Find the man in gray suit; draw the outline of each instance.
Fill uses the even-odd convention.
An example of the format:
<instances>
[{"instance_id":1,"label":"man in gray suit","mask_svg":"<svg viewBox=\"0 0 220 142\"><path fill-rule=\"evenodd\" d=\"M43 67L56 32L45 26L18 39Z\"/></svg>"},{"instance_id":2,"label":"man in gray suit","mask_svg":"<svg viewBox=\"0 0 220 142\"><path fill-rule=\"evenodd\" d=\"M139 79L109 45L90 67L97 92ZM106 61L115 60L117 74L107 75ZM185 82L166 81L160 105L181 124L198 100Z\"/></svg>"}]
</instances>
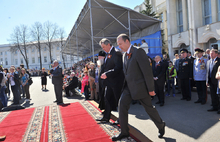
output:
<instances>
[{"instance_id":1,"label":"man in gray suit","mask_svg":"<svg viewBox=\"0 0 220 142\"><path fill-rule=\"evenodd\" d=\"M139 48L138 49L134 47L131 45L129 37L125 34L122 34L117 37L117 42L119 46L120 49L124 52L123 57L123 69L125 77L125 78L122 95L119 101L119 121L121 128L121 132L119 135L112 138L113 142L129 136L128 119L128 112L132 99L135 100L139 100L152 120L155 124L159 130L159 136L157 137L162 138L165 132L165 122L163 122L154 106L152 106L151 97L155 95L154 88L154 83L152 70L149 62L148 57L143 49Z\"/></svg>"},{"instance_id":2,"label":"man in gray suit","mask_svg":"<svg viewBox=\"0 0 220 142\"><path fill-rule=\"evenodd\" d=\"M57 104L63 104L62 92L63 80L62 73L62 69L63 68L59 67L59 64L57 60L56 59L53 63L53 70L51 74L52 78L52 82L54 85L54 89L56 97L56 101L53 102L57 102Z\"/></svg>"}]
</instances>

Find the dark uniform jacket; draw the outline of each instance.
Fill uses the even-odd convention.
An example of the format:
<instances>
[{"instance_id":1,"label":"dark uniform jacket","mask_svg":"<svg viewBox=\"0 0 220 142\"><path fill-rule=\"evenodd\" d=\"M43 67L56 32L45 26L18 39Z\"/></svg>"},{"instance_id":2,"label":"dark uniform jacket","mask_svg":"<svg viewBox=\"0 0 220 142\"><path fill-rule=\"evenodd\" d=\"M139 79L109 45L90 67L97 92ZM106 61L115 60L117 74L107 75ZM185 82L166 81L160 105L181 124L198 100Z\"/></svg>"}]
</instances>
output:
<instances>
[{"instance_id":1,"label":"dark uniform jacket","mask_svg":"<svg viewBox=\"0 0 220 142\"><path fill-rule=\"evenodd\" d=\"M179 73L178 77L181 79L188 79L193 77L193 71L192 64L192 60L186 57L185 59L180 59L179 64L179 70L178 74Z\"/></svg>"}]
</instances>

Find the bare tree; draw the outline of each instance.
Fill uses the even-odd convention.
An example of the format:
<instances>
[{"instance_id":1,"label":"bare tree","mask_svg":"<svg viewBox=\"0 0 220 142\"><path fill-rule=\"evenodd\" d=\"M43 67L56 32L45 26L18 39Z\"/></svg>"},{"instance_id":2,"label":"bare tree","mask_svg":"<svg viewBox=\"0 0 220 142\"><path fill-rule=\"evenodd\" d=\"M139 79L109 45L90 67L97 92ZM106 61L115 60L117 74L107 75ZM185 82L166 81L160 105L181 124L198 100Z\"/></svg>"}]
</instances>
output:
<instances>
[{"instance_id":1,"label":"bare tree","mask_svg":"<svg viewBox=\"0 0 220 142\"><path fill-rule=\"evenodd\" d=\"M48 21L46 21L43 26L44 34L46 40L46 44L49 50L50 57L50 61L52 64L53 60L52 56L53 40L57 37L58 31L58 27L56 23L52 23Z\"/></svg>"},{"instance_id":2,"label":"bare tree","mask_svg":"<svg viewBox=\"0 0 220 142\"><path fill-rule=\"evenodd\" d=\"M43 31L43 27L41 23L39 22L35 22L33 26L32 24L31 30L32 42L33 40L32 44L35 45L35 46L38 50L39 51L40 65L40 69L42 69L42 63L41 54L41 50L42 46L41 43L43 39L43 33L44 35Z\"/></svg>"},{"instance_id":3,"label":"bare tree","mask_svg":"<svg viewBox=\"0 0 220 142\"><path fill-rule=\"evenodd\" d=\"M63 48L63 47L65 43L66 38L65 37L66 34L64 28L59 28L58 32L59 44L61 47L61 52ZM63 52L61 53L63 62L64 68L66 68L64 54Z\"/></svg>"},{"instance_id":4,"label":"bare tree","mask_svg":"<svg viewBox=\"0 0 220 142\"><path fill-rule=\"evenodd\" d=\"M27 49L28 45L27 44L29 41L28 27L25 25L19 25L21 26L16 26L14 29L13 33L12 33L10 38L9 41L12 45L11 47L11 51L14 52L18 50L19 50L19 51L23 57L26 63L27 69L29 69L28 59L27 54Z\"/></svg>"}]
</instances>

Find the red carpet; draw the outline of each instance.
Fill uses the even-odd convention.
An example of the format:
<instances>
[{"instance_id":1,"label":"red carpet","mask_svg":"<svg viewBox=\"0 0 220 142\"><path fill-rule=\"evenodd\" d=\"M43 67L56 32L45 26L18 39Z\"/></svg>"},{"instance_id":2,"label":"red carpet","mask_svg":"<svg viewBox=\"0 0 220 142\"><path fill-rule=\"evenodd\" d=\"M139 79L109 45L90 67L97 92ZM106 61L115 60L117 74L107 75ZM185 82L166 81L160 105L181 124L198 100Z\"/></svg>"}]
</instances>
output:
<instances>
[{"instance_id":1,"label":"red carpet","mask_svg":"<svg viewBox=\"0 0 220 142\"><path fill-rule=\"evenodd\" d=\"M63 125L65 130L66 136L68 141L73 142L106 142L111 141L110 137L97 123L90 115L82 106L80 103L73 103L67 106L60 106L61 116L62 114Z\"/></svg>"},{"instance_id":2,"label":"red carpet","mask_svg":"<svg viewBox=\"0 0 220 142\"><path fill-rule=\"evenodd\" d=\"M34 141L46 142L50 141L69 142L111 142L111 137L120 133L120 128L116 126L113 126L108 123L104 124L97 124L96 119L100 119L101 115L100 111L87 101L83 101L79 103L73 103L68 105L58 106L54 104L49 106L45 106L14 111L8 112L0 112L0 135L6 135L6 142L17 142L21 141L24 142L31 141L36 142ZM134 142L135 140L130 137L123 140L125 141Z\"/></svg>"},{"instance_id":3,"label":"red carpet","mask_svg":"<svg viewBox=\"0 0 220 142\"><path fill-rule=\"evenodd\" d=\"M24 135L29 122L31 119L31 117L35 109L33 108L29 109L26 109L22 110L12 111L0 124L0 135L7 135L6 140L4 141L9 142L18 142L22 140L23 135Z\"/></svg>"}]
</instances>

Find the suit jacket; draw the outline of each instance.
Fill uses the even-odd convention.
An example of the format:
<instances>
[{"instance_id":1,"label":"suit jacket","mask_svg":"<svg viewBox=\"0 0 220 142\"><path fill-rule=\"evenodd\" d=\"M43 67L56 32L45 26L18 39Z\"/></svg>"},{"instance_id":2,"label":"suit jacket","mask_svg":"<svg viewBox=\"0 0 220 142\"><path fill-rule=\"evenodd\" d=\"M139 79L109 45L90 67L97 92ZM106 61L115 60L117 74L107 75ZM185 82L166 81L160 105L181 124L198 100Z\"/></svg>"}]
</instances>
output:
<instances>
[{"instance_id":1,"label":"suit jacket","mask_svg":"<svg viewBox=\"0 0 220 142\"><path fill-rule=\"evenodd\" d=\"M57 68L52 71L53 76L52 77L52 83L58 85L60 84L61 86L63 83L62 70L62 68L58 66Z\"/></svg>"},{"instance_id":2,"label":"suit jacket","mask_svg":"<svg viewBox=\"0 0 220 142\"><path fill-rule=\"evenodd\" d=\"M157 66L156 68L156 63L155 61L152 65L153 71L153 76L158 78L157 82L158 80L159 82L162 81L162 82L160 83L164 83L163 80L164 82L165 80L165 75L166 71L167 67L166 69L166 64L164 62L160 61L158 65Z\"/></svg>"},{"instance_id":3,"label":"suit jacket","mask_svg":"<svg viewBox=\"0 0 220 142\"><path fill-rule=\"evenodd\" d=\"M132 46L130 50L131 55L130 59L126 59L127 57L126 53L123 54L123 69L125 77L125 85L126 83L131 94L132 99L135 100L141 99L147 97L145 96L149 95L149 92L154 91L154 82L153 77L152 68L150 65L148 57L145 51L141 48L136 49L138 48ZM125 60L127 60L127 65L125 65Z\"/></svg>"},{"instance_id":4,"label":"suit jacket","mask_svg":"<svg viewBox=\"0 0 220 142\"><path fill-rule=\"evenodd\" d=\"M100 76L103 73L105 73L107 77L103 82L104 86L116 87L121 86L120 89L121 89L123 82L124 79L123 72L122 56L121 52L113 47L109 55L107 55L105 63L102 66L102 70Z\"/></svg>"},{"instance_id":5,"label":"suit jacket","mask_svg":"<svg viewBox=\"0 0 220 142\"><path fill-rule=\"evenodd\" d=\"M178 78L183 79L188 79L193 77L193 67L192 60L186 57L185 59L180 59L179 64Z\"/></svg>"},{"instance_id":6,"label":"suit jacket","mask_svg":"<svg viewBox=\"0 0 220 142\"><path fill-rule=\"evenodd\" d=\"M74 76L70 82L68 84L70 90L75 89L77 87L78 83L78 78Z\"/></svg>"},{"instance_id":7,"label":"suit jacket","mask_svg":"<svg viewBox=\"0 0 220 142\"><path fill-rule=\"evenodd\" d=\"M210 70L209 72L210 66L210 62L211 64L212 59L208 60L207 63L206 70L207 68L206 77L206 83L211 83L215 85L219 84L218 83L218 80L215 78L218 68L220 64L220 58L217 57L214 63L211 75L210 77Z\"/></svg>"}]
</instances>

